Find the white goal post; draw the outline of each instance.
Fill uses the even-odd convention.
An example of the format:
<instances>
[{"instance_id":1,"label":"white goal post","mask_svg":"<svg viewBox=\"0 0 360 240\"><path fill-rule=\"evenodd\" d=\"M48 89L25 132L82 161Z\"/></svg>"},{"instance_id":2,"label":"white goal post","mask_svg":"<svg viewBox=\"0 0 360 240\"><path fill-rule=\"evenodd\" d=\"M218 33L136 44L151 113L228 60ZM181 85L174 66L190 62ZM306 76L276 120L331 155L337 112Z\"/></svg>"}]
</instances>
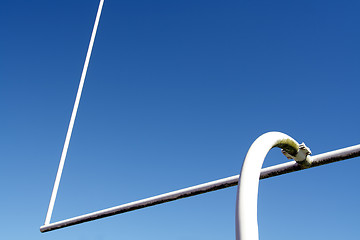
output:
<instances>
[{"instance_id":1,"label":"white goal post","mask_svg":"<svg viewBox=\"0 0 360 240\"><path fill-rule=\"evenodd\" d=\"M139 209L205 193L238 185L239 180L243 176L237 175L233 176L178 190L125 204L82 215L57 222L51 223L51 218L67 153L76 116L80 100L90 58L96 34L104 2L104 0L100 0L98 9L87 53L79 85L62 153L46 216L44 225L40 227L40 232L46 232L78 224ZM254 187L259 179L264 179L322 165L360 156L360 145L358 145L312 156L308 156L311 152L305 149L305 156L301 151L305 148L291 138L284 134L271 132L273 133L266 133L257 139L267 139L260 144L256 140L254 143L261 155L256 170L252 171L251 182ZM273 146L279 147L285 151L285 155L294 159L293 161L261 169L262 159ZM257 230L257 224L256 227L246 228L249 229L256 229L250 233L254 240ZM288 152L288 145L297 150L292 153ZM243 174L248 165L244 163L242 173ZM250 154L251 147L247 156L257 156L257 154ZM268 139L268 136L276 137L275 141L273 138ZM282 142L278 142L278 138L285 140ZM241 216L237 208L237 215ZM249 202L246 198L243 202ZM254 200L252 205L254 210ZM241 235L237 233L237 237ZM260 173L256 171L261 170ZM253 222L255 226L255 219Z\"/></svg>"}]
</instances>

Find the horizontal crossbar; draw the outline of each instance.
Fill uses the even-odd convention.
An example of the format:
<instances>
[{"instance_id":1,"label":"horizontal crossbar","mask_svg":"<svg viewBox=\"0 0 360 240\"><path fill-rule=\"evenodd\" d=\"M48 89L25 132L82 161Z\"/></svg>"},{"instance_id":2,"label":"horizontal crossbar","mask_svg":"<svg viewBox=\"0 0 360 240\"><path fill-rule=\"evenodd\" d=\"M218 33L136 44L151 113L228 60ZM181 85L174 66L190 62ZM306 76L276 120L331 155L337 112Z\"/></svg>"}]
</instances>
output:
<instances>
[{"instance_id":1,"label":"horizontal crossbar","mask_svg":"<svg viewBox=\"0 0 360 240\"><path fill-rule=\"evenodd\" d=\"M40 232L46 232L86 222L139 209L168 202L209 192L234 186L238 184L239 175L233 176L190 187L140 200L94 212L49 224L44 225L40 227ZM333 151L317 155L311 156L312 163L309 168L344 160L360 156L360 144L354 146ZM263 179L298 171L305 169L294 161L290 161L285 163L265 168L261 170L260 179Z\"/></svg>"}]
</instances>

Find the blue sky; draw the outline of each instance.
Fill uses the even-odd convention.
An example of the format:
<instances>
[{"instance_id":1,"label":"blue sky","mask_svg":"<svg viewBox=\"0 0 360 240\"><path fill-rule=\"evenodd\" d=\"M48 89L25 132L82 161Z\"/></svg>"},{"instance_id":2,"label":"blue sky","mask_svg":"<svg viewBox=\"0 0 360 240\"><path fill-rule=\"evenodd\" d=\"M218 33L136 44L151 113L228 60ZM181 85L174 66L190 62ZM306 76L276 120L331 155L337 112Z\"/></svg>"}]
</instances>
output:
<instances>
[{"instance_id":1,"label":"blue sky","mask_svg":"<svg viewBox=\"0 0 360 240\"><path fill-rule=\"evenodd\" d=\"M238 174L247 151L253 141L268 130L283 132L308 145L315 154L359 144L360 116L358 109L360 67L360 3L355 1L118 1L105 0L104 6L55 207L52 222L205 182ZM38 228L43 224L93 25L99 1L5 1L0 6L1 37L0 42L0 100L1 118L0 157L2 164L0 171L0 226L2 239L95 239L235 239L235 187L42 234ZM360 196L358 177L359 158L261 181L259 193L259 226L261 239L356 239L359 235ZM263 166L269 166L287 161L278 149L270 152Z\"/></svg>"}]
</instances>

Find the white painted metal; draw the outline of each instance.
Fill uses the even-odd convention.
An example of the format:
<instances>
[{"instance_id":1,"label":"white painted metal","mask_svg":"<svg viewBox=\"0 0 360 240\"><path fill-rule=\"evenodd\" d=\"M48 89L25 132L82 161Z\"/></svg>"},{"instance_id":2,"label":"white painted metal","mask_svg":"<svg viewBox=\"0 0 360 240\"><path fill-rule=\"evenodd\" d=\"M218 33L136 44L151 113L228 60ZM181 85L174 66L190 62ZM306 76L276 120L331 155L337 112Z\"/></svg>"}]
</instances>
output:
<instances>
[{"instance_id":1,"label":"white painted metal","mask_svg":"<svg viewBox=\"0 0 360 240\"><path fill-rule=\"evenodd\" d=\"M300 164L306 161L307 155L300 152L299 154L299 144L293 139L287 135L279 132L269 132L257 138L250 148L244 160L240 175L237 194L236 207L236 240L259 240L258 232L257 211L258 189L261 170L265 157L272 148L276 147L280 147L287 151L292 151L292 155L299 165Z\"/></svg>"},{"instance_id":2,"label":"white painted metal","mask_svg":"<svg viewBox=\"0 0 360 240\"><path fill-rule=\"evenodd\" d=\"M168 202L209 192L238 185L239 175L235 175L233 176L206 183L175 191L140 200L90 213L72 218L49 224L40 227L40 232L45 232L54 230L106 217L127 212ZM360 144L354 146L333 151L317 155L311 156L311 164L308 168L319 166L360 156ZM301 165L294 161L290 161L285 163L265 168L261 170L260 179L264 179L289 173L305 169Z\"/></svg>"},{"instance_id":3,"label":"white painted metal","mask_svg":"<svg viewBox=\"0 0 360 240\"><path fill-rule=\"evenodd\" d=\"M277 132L273 132L262 135L252 145L245 159L241 172L241 174L167 193L110 208L87 214L57 222L50 224L52 214L65 161L80 100L94 42L103 6L104 0L100 0L95 22L92 33L83 69L66 137L52 193L44 225L40 227L40 232L45 232L94 220L159 204L204 193L221 189L237 185L239 180L236 210L236 238L239 240L258 240L257 211L257 200L259 179L267 178L304 169L360 156L360 145L322 154L309 158L303 159L296 155L294 159L299 162L293 161L263 169L261 169L264 159L270 149L281 144L289 144L290 148L299 145L296 141L285 134Z\"/></svg>"},{"instance_id":4,"label":"white painted metal","mask_svg":"<svg viewBox=\"0 0 360 240\"><path fill-rule=\"evenodd\" d=\"M70 121L68 128L66 137L58 169L50 201L45 221L45 225L49 224L51 219L52 214L54 205L56 198L61 177L69 144L77 112L86 75L91 54L95 38L100 17L104 1L105 0L100 0L95 22L92 33L87 53L81 77L80 82L77 93Z\"/></svg>"}]
</instances>

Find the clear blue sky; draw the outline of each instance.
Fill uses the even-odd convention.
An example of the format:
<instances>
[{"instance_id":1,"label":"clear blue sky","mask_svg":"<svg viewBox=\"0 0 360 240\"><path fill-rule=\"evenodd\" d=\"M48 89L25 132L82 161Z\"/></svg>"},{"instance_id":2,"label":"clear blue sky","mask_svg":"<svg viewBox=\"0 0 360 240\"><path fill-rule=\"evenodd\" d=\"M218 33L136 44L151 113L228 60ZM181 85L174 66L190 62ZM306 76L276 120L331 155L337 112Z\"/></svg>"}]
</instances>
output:
<instances>
[{"instance_id":1,"label":"clear blue sky","mask_svg":"<svg viewBox=\"0 0 360 240\"><path fill-rule=\"evenodd\" d=\"M315 154L359 144L360 34L360 1L282 1L278 0L264 1L139 1L105 0L104 6L74 130L52 219L56 221L178 189L238 174L247 151L253 141L267 131L281 131L308 145ZM235 239L234 219L236 191L235 187L42 234L38 231L44 220L98 5L99 0L28 1L4 0L0 8L0 131L0 231L1 239L53 240L170 239ZM261 181L259 193L259 226L261 239L359 239L360 197L358 171L360 164L358 158ZM278 149L273 149L265 161L265 167L287 161Z\"/></svg>"}]
</instances>

